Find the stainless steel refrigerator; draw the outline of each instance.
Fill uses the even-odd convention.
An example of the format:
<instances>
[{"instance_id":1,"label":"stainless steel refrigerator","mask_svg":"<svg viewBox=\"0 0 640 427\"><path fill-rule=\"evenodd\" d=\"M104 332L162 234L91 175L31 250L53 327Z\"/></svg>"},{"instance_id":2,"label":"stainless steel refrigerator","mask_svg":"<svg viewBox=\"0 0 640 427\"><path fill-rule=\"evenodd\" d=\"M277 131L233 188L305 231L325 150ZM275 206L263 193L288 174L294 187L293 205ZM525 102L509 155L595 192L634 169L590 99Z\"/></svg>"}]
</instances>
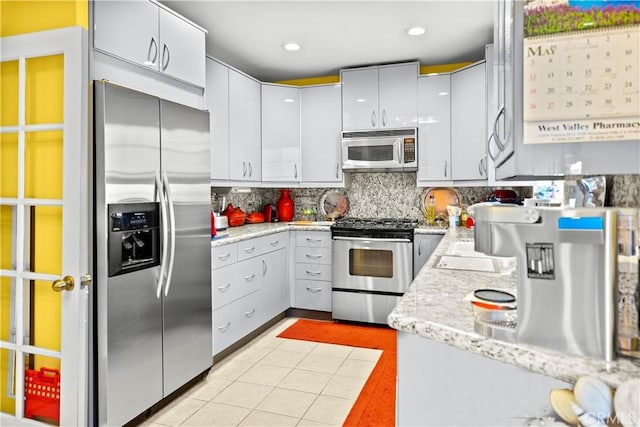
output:
<instances>
[{"instance_id":1,"label":"stainless steel refrigerator","mask_svg":"<svg viewBox=\"0 0 640 427\"><path fill-rule=\"evenodd\" d=\"M121 425L131 420L191 380L208 370L212 363L211 283L210 254L209 114L103 81L94 81L94 88L94 257L95 283L92 289L92 398L90 404L93 422L102 425Z\"/></svg>"}]
</instances>

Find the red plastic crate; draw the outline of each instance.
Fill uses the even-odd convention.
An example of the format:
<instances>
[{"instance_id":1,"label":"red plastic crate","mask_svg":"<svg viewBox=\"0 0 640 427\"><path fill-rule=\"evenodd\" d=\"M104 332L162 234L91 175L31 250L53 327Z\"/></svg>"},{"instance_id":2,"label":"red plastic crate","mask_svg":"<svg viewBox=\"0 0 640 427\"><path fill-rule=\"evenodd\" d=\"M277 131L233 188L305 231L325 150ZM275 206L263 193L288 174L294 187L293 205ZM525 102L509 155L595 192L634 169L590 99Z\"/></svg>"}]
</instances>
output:
<instances>
[{"instance_id":1,"label":"red plastic crate","mask_svg":"<svg viewBox=\"0 0 640 427\"><path fill-rule=\"evenodd\" d=\"M36 418L55 422L59 425L60 413L60 371L56 369L52 369L44 367L38 371L27 369L25 371L25 417L34 419Z\"/></svg>"}]
</instances>

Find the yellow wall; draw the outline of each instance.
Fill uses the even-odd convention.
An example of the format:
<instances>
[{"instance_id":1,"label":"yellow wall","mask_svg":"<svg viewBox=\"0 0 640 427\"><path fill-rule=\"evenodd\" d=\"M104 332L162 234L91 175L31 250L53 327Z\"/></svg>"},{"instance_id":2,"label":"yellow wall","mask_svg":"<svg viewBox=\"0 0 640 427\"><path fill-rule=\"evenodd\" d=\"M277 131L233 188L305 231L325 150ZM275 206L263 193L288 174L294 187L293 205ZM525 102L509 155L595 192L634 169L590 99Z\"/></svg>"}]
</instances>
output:
<instances>
[{"instance_id":1,"label":"yellow wall","mask_svg":"<svg viewBox=\"0 0 640 427\"><path fill-rule=\"evenodd\" d=\"M340 82L340 75L330 75L332 76L315 77L277 81L274 83L298 86L338 83ZM433 73L439 73L450 72L465 67L473 62L462 62L464 63L459 63L436 65L420 65L420 72L421 75Z\"/></svg>"},{"instance_id":2,"label":"yellow wall","mask_svg":"<svg viewBox=\"0 0 640 427\"><path fill-rule=\"evenodd\" d=\"M0 37L73 26L81 26L88 29L88 0L51 1L17 0L0 0Z\"/></svg>"},{"instance_id":3,"label":"yellow wall","mask_svg":"<svg viewBox=\"0 0 640 427\"><path fill-rule=\"evenodd\" d=\"M33 1L0 0L0 36L4 37L73 26L88 28L88 0L48 1ZM26 60L26 124L49 123L61 123L63 119L63 61L60 55ZM42 198L62 198L62 132L27 132L25 159L25 190L27 197ZM32 211L31 220L35 228L35 237L32 241L36 272L61 275L61 255L62 211L61 207L37 207ZM43 281L35 281L35 294L34 345L60 351L60 295L50 290L50 283ZM17 126L18 71L17 61L0 64L0 126ZM17 197L17 134L2 134L0 138L0 197ZM8 206L1 206L0 214L0 268L12 269L12 230L15 225L14 210ZM9 339L9 326L10 280L3 277L0 281L0 339ZM14 400L6 397L6 393L9 352L4 349L0 354L0 401L2 413L15 413ZM59 360L37 356L34 368L44 367L59 368Z\"/></svg>"}]
</instances>

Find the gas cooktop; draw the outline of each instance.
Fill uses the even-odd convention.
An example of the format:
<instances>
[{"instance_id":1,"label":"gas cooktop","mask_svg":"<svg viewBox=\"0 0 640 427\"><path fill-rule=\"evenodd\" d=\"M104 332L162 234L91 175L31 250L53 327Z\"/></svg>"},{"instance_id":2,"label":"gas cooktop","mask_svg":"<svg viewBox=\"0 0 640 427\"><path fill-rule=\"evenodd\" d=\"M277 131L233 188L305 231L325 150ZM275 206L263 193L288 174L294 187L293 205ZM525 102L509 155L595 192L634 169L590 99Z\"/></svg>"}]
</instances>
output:
<instances>
[{"instance_id":1,"label":"gas cooktop","mask_svg":"<svg viewBox=\"0 0 640 427\"><path fill-rule=\"evenodd\" d=\"M413 241L413 231L416 227L419 221L410 219L400 218L345 218L336 220L331 227L332 237L356 237L379 238L407 238Z\"/></svg>"}]
</instances>

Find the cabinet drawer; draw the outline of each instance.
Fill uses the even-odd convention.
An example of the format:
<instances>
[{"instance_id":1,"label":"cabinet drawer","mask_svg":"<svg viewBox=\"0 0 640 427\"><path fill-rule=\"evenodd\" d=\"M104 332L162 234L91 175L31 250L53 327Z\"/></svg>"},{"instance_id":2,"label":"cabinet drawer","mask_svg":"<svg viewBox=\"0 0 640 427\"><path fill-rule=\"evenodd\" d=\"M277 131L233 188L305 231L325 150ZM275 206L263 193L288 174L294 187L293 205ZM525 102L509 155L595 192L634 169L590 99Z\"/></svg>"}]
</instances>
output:
<instances>
[{"instance_id":1,"label":"cabinet drawer","mask_svg":"<svg viewBox=\"0 0 640 427\"><path fill-rule=\"evenodd\" d=\"M331 248L331 232L315 231L296 231L296 247L318 247Z\"/></svg>"},{"instance_id":2,"label":"cabinet drawer","mask_svg":"<svg viewBox=\"0 0 640 427\"><path fill-rule=\"evenodd\" d=\"M331 311L331 283L329 282L310 280L304 280L298 279L296 281L294 303L296 308L325 311Z\"/></svg>"},{"instance_id":3,"label":"cabinet drawer","mask_svg":"<svg viewBox=\"0 0 640 427\"><path fill-rule=\"evenodd\" d=\"M237 243L238 247L237 253L239 261L268 253L282 248L287 246L287 232L282 233L277 233L270 235L262 236Z\"/></svg>"},{"instance_id":4,"label":"cabinet drawer","mask_svg":"<svg viewBox=\"0 0 640 427\"><path fill-rule=\"evenodd\" d=\"M322 248L300 247L296 247L296 262L299 263L324 264L331 264L331 248Z\"/></svg>"},{"instance_id":5,"label":"cabinet drawer","mask_svg":"<svg viewBox=\"0 0 640 427\"><path fill-rule=\"evenodd\" d=\"M256 291L214 311L213 314L213 351L214 355L223 350L257 328L261 323L260 291Z\"/></svg>"},{"instance_id":6,"label":"cabinet drawer","mask_svg":"<svg viewBox=\"0 0 640 427\"><path fill-rule=\"evenodd\" d=\"M212 302L214 310L226 305L243 296L243 292L242 285L239 280L241 278L237 268L238 264L233 264L212 271Z\"/></svg>"},{"instance_id":7,"label":"cabinet drawer","mask_svg":"<svg viewBox=\"0 0 640 427\"><path fill-rule=\"evenodd\" d=\"M243 300L239 300L213 311L213 354L215 355L244 336L243 331L243 322L242 320Z\"/></svg>"},{"instance_id":8,"label":"cabinet drawer","mask_svg":"<svg viewBox=\"0 0 640 427\"><path fill-rule=\"evenodd\" d=\"M254 258L237 263L237 268L238 282L240 286L242 295L246 295L259 289L261 285L261 280L263 273L263 263L261 258Z\"/></svg>"},{"instance_id":9,"label":"cabinet drawer","mask_svg":"<svg viewBox=\"0 0 640 427\"><path fill-rule=\"evenodd\" d=\"M237 247L235 243L227 245L215 247L212 250L212 260L211 264L213 269L223 267L237 262Z\"/></svg>"},{"instance_id":10,"label":"cabinet drawer","mask_svg":"<svg viewBox=\"0 0 640 427\"><path fill-rule=\"evenodd\" d=\"M332 268L331 264L320 264L300 263L296 263L296 278L299 279L327 281L331 282L332 278Z\"/></svg>"}]
</instances>

